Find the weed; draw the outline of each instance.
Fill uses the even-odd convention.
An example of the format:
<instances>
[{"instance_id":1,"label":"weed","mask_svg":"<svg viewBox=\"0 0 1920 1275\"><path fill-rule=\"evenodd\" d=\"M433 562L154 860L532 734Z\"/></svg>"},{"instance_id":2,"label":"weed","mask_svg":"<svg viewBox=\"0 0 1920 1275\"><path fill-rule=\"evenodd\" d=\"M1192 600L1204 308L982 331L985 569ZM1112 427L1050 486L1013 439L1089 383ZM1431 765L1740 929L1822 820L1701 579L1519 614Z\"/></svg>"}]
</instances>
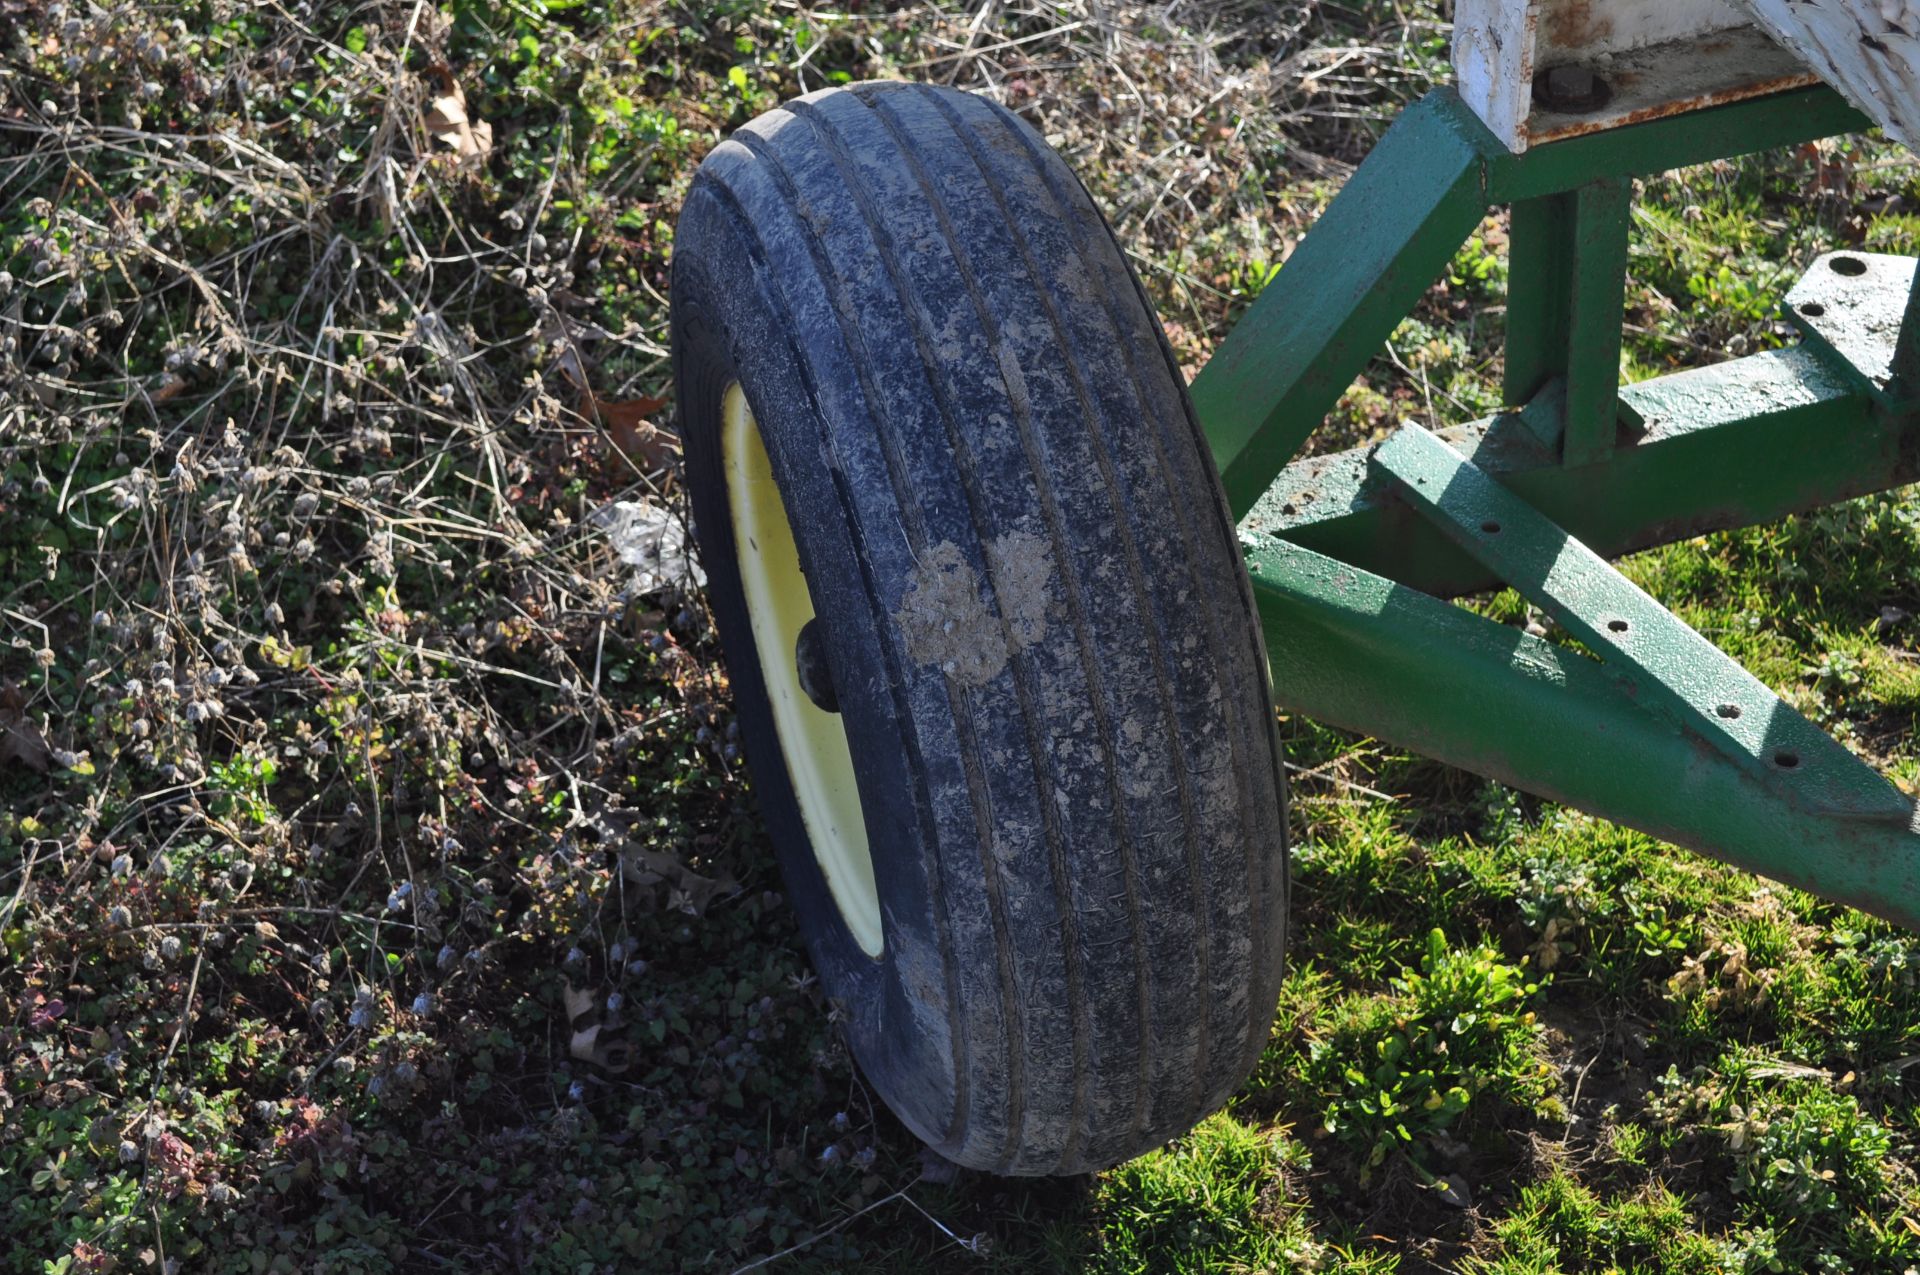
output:
<instances>
[{"instance_id":1,"label":"weed","mask_svg":"<svg viewBox=\"0 0 1920 1275\"><path fill-rule=\"evenodd\" d=\"M1356 1003L1330 1035L1309 1047L1304 1081L1326 1096L1321 1128L1360 1154L1363 1184L1391 1153L1422 1150L1427 1139L1450 1128L1475 1105L1510 1103L1525 1109L1540 1107L1554 1090L1553 1070L1546 1062L1535 1014L1527 1008L1542 986L1489 947L1453 948L1439 929L1431 930L1420 971L1406 970L1393 982L1393 994Z\"/></svg>"}]
</instances>

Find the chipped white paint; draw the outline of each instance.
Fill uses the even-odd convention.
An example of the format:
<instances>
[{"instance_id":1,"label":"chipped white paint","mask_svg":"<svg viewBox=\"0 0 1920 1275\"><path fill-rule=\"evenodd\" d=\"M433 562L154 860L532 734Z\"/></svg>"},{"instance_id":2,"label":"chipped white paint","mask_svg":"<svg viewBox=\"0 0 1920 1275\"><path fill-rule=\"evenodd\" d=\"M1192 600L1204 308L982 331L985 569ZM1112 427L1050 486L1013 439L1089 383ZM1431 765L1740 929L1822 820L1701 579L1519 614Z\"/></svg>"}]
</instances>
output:
<instances>
[{"instance_id":1,"label":"chipped white paint","mask_svg":"<svg viewBox=\"0 0 1920 1275\"><path fill-rule=\"evenodd\" d=\"M1895 138L1910 148L1920 147L1920 4L1913 0L1748 0L1748 6L1762 25Z\"/></svg>"},{"instance_id":2,"label":"chipped white paint","mask_svg":"<svg viewBox=\"0 0 1920 1275\"><path fill-rule=\"evenodd\" d=\"M1798 53L1779 47L1734 0L1457 0L1453 59L1462 98L1508 148L1518 153L1533 144L1734 101L1814 81ZM1581 113L1556 113L1533 100L1535 75L1555 66L1583 66L1604 78L1612 98L1599 108ZM1836 0L1752 0L1801 10ZM1920 7L1920 0L1845 0L1872 6Z\"/></svg>"},{"instance_id":3,"label":"chipped white paint","mask_svg":"<svg viewBox=\"0 0 1920 1275\"><path fill-rule=\"evenodd\" d=\"M1452 58L1461 97L1499 139L1515 153L1525 150L1527 142L1526 120L1530 110L1538 7L1536 0L1457 0Z\"/></svg>"},{"instance_id":4,"label":"chipped white paint","mask_svg":"<svg viewBox=\"0 0 1920 1275\"><path fill-rule=\"evenodd\" d=\"M1695 41L1708 34L1750 25L1751 18L1727 0L1536 0L1540 7L1537 29L1536 57L1542 67L1563 61L1587 61L1596 57L1682 41Z\"/></svg>"}]
</instances>

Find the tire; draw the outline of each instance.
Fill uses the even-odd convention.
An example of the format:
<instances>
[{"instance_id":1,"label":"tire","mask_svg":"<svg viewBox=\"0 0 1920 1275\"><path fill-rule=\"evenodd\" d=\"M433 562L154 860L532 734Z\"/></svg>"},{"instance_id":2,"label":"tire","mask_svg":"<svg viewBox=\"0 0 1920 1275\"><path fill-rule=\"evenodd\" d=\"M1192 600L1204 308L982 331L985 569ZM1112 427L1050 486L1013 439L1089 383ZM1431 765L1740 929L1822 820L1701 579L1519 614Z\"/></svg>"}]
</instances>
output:
<instances>
[{"instance_id":1,"label":"tire","mask_svg":"<svg viewBox=\"0 0 1920 1275\"><path fill-rule=\"evenodd\" d=\"M1281 976L1287 897L1284 780L1253 598L1220 484L1168 345L1110 230L1066 165L1019 118L979 97L938 87L874 83L811 94L756 119L715 149L696 174L675 233L672 339L688 487L748 760L800 927L853 1054L875 1091L913 1132L953 1162L1002 1174L1043 1175L1095 1171L1157 1147L1221 1105L1267 1042Z\"/></svg>"}]
</instances>

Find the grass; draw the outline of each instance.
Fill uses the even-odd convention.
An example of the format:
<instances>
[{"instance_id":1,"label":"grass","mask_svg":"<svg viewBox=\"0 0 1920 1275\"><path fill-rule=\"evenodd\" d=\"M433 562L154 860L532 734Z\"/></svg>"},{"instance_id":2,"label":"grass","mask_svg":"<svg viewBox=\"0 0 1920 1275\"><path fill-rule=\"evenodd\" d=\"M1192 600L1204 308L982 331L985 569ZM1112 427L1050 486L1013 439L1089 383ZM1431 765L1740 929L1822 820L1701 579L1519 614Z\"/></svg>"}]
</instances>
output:
<instances>
[{"instance_id":1,"label":"grass","mask_svg":"<svg viewBox=\"0 0 1920 1275\"><path fill-rule=\"evenodd\" d=\"M989 91L1036 121L1108 208L1190 369L1263 286L1395 109L1444 72L1445 28L1434 6L943 4L816 9L800 4L451 0L435 7L200 3L0 6L0 1139L0 1271L544 1270L795 1271L1894 1271L1920 1262L1919 939L1877 921L1365 740L1290 718L1296 895L1291 967L1270 1049L1230 1107L1172 1146L1088 1181L1009 1183L930 1161L865 1091L799 948L739 761L724 671L678 539L663 333L674 211L695 163L725 131L790 94L856 78L916 75ZM1625 569L1809 714L1910 786L1920 777L1920 498L1908 490L1637 556ZM1894 147L1866 138L1705 167L1642 183L1635 215L1625 372L1635 378L1786 341L1776 299L1813 254L1840 245L1915 251L1920 174ZM1506 225L1493 216L1344 400L1318 447L1485 412L1498 387ZM1504 594L1488 612L1519 623L1527 606Z\"/></svg>"}]
</instances>

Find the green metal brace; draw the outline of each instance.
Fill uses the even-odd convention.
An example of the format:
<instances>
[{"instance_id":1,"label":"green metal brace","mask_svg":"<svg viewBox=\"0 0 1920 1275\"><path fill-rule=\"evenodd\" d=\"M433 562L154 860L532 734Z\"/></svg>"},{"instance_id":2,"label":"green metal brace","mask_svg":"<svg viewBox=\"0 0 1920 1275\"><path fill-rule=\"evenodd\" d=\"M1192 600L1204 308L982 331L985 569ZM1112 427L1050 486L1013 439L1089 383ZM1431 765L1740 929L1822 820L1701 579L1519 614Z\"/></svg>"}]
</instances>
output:
<instances>
[{"instance_id":1,"label":"green metal brace","mask_svg":"<svg viewBox=\"0 0 1920 1275\"><path fill-rule=\"evenodd\" d=\"M1832 738L1789 707L1762 683L1582 544L1431 433L1409 424L1373 451L1370 461L1400 497L1524 596L1542 607L1618 676L1621 692L1697 736L1733 763L1810 810L1850 818L1881 820L1903 829L1914 819L1914 804Z\"/></svg>"},{"instance_id":2,"label":"green metal brace","mask_svg":"<svg viewBox=\"0 0 1920 1275\"><path fill-rule=\"evenodd\" d=\"M1504 398L1509 405L1527 405L1556 380L1563 382L1560 445L1562 464L1573 467L1605 462L1613 453L1620 416L1617 394L1632 181L1610 176L1568 192L1516 202L1511 211Z\"/></svg>"},{"instance_id":3,"label":"green metal brace","mask_svg":"<svg viewBox=\"0 0 1920 1275\"><path fill-rule=\"evenodd\" d=\"M1195 380L1191 391L1236 514L1248 510L1467 240L1491 206L1563 194L1598 181L1631 177L1869 127L1867 120L1828 88L1805 89L1557 142L1514 156L1494 138L1449 87L1435 90L1403 112Z\"/></svg>"},{"instance_id":4,"label":"green metal brace","mask_svg":"<svg viewBox=\"0 0 1920 1275\"><path fill-rule=\"evenodd\" d=\"M1508 154L1448 90L1438 90L1401 116L1192 387L1241 527L1281 703L1920 928L1920 842L1914 803L1607 564L1604 557L1920 480L1920 292L1911 262L1859 253L1822 257L1787 300L1805 344L1620 388L1617 382L1631 176L1864 127L1864 120L1828 89L1805 89ZM1287 462L1493 204L1512 203L1505 414L1434 433L1408 426L1376 448ZM1440 600L1506 582L1552 613L1586 650L1551 644Z\"/></svg>"}]
</instances>

